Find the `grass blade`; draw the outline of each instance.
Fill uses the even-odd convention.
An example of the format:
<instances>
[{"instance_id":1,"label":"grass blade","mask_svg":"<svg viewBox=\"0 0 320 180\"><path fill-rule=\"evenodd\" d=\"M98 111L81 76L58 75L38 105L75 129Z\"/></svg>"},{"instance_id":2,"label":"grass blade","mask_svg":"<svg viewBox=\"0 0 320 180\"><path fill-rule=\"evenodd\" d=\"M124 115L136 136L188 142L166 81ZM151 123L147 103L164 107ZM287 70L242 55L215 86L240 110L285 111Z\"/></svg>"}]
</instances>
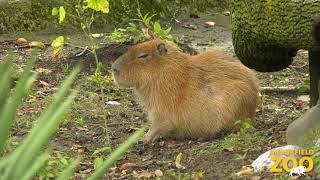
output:
<instances>
[{"instance_id":1,"label":"grass blade","mask_svg":"<svg viewBox=\"0 0 320 180\"><path fill-rule=\"evenodd\" d=\"M47 144L50 138L54 133L58 127L63 116L67 112L69 107L73 101L76 95L76 92L74 92L57 108L49 119L43 119L39 120L47 123L42 126L38 126L38 128L32 130L26 139L21 146L16 149L18 153L14 158L14 163L12 163L12 167L16 167L14 169L10 168L9 173L8 179L19 179L23 176L25 172L29 170L29 165L33 163L34 158L41 152L43 146Z\"/></svg>"},{"instance_id":2,"label":"grass blade","mask_svg":"<svg viewBox=\"0 0 320 180\"><path fill-rule=\"evenodd\" d=\"M5 63L1 64L0 65L0 74L1 72L0 81L0 113L4 106L10 89L10 83L12 71L11 61L6 61ZM0 132L3 132L2 128L1 130L0 128ZM1 133L0 136L2 136ZM2 143L1 140L0 143Z\"/></svg>"},{"instance_id":3,"label":"grass blade","mask_svg":"<svg viewBox=\"0 0 320 180\"><path fill-rule=\"evenodd\" d=\"M28 180L33 178L33 177L42 166L43 168L43 166L48 159L49 154L45 153L42 154L35 160L36 161L32 163L31 166L28 171L27 170L23 177L20 178L20 180Z\"/></svg>"},{"instance_id":4,"label":"grass blade","mask_svg":"<svg viewBox=\"0 0 320 180\"><path fill-rule=\"evenodd\" d=\"M47 144L50 138L54 133L58 127L64 114L66 113L69 107L73 101L77 93L75 92L71 93L65 100L65 95L72 84L77 74L80 70L79 65L78 68L74 69L63 84L59 90L55 95L54 101L48 108L40 117L30 133L20 146L12 153L12 162L8 168L6 173L3 179L18 179L23 176L28 169L30 164L32 164L36 156L41 153L42 148Z\"/></svg>"},{"instance_id":5,"label":"grass blade","mask_svg":"<svg viewBox=\"0 0 320 180\"><path fill-rule=\"evenodd\" d=\"M0 74L2 74L2 76L0 76L0 117L2 116L2 112L6 112L3 109L6 103L8 96L9 98L9 94L10 88L9 90L10 84L10 76L12 72L11 63L12 62L8 61L3 64L0 65ZM4 137L2 138L0 138L0 149L6 148L5 147L6 141L8 139L4 138L7 135L6 130L6 126L4 125L0 125L0 137ZM10 119L0 119L2 121L7 121L5 122L0 122L0 124L10 124ZM0 151L0 157L1 155L1 150Z\"/></svg>"},{"instance_id":6,"label":"grass blade","mask_svg":"<svg viewBox=\"0 0 320 180\"><path fill-rule=\"evenodd\" d=\"M101 178L110 167L113 166L116 161L121 158L126 151L135 143L137 142L144 133L146 129L146 126L145 126L141 128L132 135L123 143L112 153L110 155L104 162L87 180L94 180L101 179Z\"/></svg>"},{"instance_id":7,"label":"grass blade","mask_svg":"<svg viewBox=\"0 0 320 180\"><path fill-rule=\"evenodd\" d=\"M19 79L18 83L15 88L16 91L12 97L11 101L7 104L5 104L0 113L0 126L3 131L1 131L0 138L0 155L2 155L4 151L5 143L9 136L10 128L11 125L15 117L16 112L18 107L21 103L23 98L26 94L27 92L30 88L34 79L35 79L35 75L34 74L31 78L30 75L32 74L31 70L36 60L36 56L34 53L29 60L25 69L21 75Z\"/></svg>"}]
</instances>

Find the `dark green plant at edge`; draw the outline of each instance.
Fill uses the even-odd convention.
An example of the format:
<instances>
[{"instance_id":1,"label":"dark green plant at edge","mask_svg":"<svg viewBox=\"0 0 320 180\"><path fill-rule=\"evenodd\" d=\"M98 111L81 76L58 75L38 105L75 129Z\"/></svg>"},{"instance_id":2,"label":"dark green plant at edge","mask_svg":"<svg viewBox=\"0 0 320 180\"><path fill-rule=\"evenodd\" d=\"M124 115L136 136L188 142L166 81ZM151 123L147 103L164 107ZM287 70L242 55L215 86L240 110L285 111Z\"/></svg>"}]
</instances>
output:
<instances>
[{"instance_id":1,"label":"dark green plant at edge","mask_svg":"<svg viewBox=\"0 0 320 180\"><path fill-rule=\"evenodd\" d=\"M12 65L11 60L6 60L0 63L0 133L0 176L2 180L7 180L16 179L23 180L32 179L43 166L49 157L50 151L43 150L48 144L52 136L56 131L64 116L77 94L77 90L68 94L68 91L81 68L78 66L72 71L55 95L53 101L42 115L37 119L36 123L24 140L20 143L18 147L8 154L5 151L5 146L10 134L10 129L14 121L18 109L21 104L23 99L27 94L36 78L36 73L32 72L32 68L36 60L37 55L33 54L29 60L16 85L13 90L12 94L10 87L11 83ZM103 176L108 169L135 143L137 142L144 132L146 128L144 127L136 132L114 151L88 179L98 179ZM71 160L69 165L55 178L61 180L69 179L74 173L75 169L79 163L80 159L78 158L74 160Z\"/></svg>"}]
</instances>

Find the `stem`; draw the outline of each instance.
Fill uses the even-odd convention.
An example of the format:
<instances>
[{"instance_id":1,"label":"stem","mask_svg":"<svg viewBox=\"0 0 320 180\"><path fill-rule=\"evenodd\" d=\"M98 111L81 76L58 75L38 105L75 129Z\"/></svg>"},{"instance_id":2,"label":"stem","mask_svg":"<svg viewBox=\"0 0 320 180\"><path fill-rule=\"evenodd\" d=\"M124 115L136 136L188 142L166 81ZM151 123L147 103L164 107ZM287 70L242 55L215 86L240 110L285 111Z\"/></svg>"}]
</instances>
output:
<instances>
[{"instance_id":1,"label":"stem","mask_svg":"<svg viewBox=\"0 0 320 180\"><path fill-rule=\"evenodd\" d=\"M110 144L109 130L108 127L108 116L106 112L105 105L105 96L103 91L103 87L102 83L100 83L101 95L103 104L102 109L104 117L105 129L104 127L105 131L105 146L107 146L111 148L112 151L112 148Z\"/></svg>"}]
</instances>

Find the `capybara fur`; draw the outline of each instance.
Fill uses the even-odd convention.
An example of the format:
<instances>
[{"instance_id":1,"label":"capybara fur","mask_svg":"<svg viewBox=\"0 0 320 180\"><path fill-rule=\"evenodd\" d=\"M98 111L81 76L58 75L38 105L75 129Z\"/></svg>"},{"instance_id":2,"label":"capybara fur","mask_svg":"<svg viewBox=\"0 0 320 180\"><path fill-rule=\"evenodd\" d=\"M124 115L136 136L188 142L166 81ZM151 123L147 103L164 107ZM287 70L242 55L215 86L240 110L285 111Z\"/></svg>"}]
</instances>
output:
<instances>
[{"instance_id":1,"label":"capybara fur","mask_svg":"<svg viewBox=\"0 0 320 180\"><path fill-rule=\"evenodd\" d=\"M194 139L206 139L223 130L229 129L234 126L235 121L249 118L253 119L258 102L258 84L254 72L243 65L235 58L220 51L208 52L193 56L181 52L173 43L157 39L155 39L134 46L115 61L112 67L114 79L119 86L126 87L132 87L136 90L137 95L144 104L149 114L149 120L151 120L151 126L149 130L143 138L144 143L156 139L159 135L167 137Z\"/></svg>"}]
</instances>

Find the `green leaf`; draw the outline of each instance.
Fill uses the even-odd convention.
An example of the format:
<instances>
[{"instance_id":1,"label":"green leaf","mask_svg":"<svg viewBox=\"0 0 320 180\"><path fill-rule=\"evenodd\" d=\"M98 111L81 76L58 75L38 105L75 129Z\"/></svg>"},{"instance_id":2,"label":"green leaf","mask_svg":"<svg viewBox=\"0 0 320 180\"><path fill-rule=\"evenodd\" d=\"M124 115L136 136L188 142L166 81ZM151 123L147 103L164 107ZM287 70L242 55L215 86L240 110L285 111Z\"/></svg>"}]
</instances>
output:
<instances>
[{"instance_id":1,"label":"green leaf","mask_svg":"<svg viewBox=\"0 0 320 180\"><path fill-rule=\"evenodd\" d=\"M156 33L160 33L162 29L161 30L161 25L157 22L155 22L154 25L154 30Z\"/></svg>"},{"instance_id":2,"label":"green leaf","mask_svg":"<svg viewBox=\"0 0 320 180\"><path fill-rule=\"evenodd\" d=\"M59 23L62 23L63 22L65 18L66 12L63 6L60 6L59 11Z\"/></svg>"},{"instance_id":3,"label":"green leaf","mask_svg":"<svg viewBox=\"0 0 320 180\"><path fill-rule=\"evenodd\" d=\"M57 180L65 180L70 179L70 178L73 174L75 170L75 168L76 168L80 161L80 159L77 159L73 161L68 165L68 167L63 170L59 175L57 178Z\"/></svg>"},{"instance_id":4,"label":"green leaf","mask_svg":"<svg viewBox=\"0 0 320 180\"><path fill-rule=\"evenodd\" d=\"M171 30L171 27L169 27L169 28L165 30L165 34L169 34Z\"/></svg>"},{"instance_id":5,"label":"green leaf","mask_svg":"<svg viewBox=\"0 0 320 180\"><path fill-rule=\"evenodd\" d=\"M86 28L85 24L81 22L81 28L84 29Z\"/></svg>"},{"instance_id":6,"label":"green leaf","mask_svg":"<svg viewBox=\"0 0 320 180\"><path fill-rule=\"evenodd\" d=\"M103 163L103 161L104 161L102 157L97 157L99 158L95 158L94 161L94 169L98 169Z\"/></svg>"},{"instance_id":7,"label":"green leaf","mask_svg":"<svg viewBox=\"0 0 320 180\"><path fill-rule=\"evenodd\" d=\"M105 152L110 152L111 151L111 147L107 146L106 147L100 148L95 150L93 154L94 155Z\"/></svg>"},{"instance_id":8,"label":"green leaf","mask_svg":"<svg viewBox=\"0 0 320 180\"><path fill-rule=\"evenodd\" d=\"M59 58L61 54L64 44L64 37L62 36L60 36L54 40L51 44L51 45L53 48L53 53L52 57L54 61L55 60Z\"/></svg>"},{"instance_id":9,"label":"green leaf","mask_svg":"<svg viewBox=\"0 0 320 180\"><path fill-rule=\"evenodd\" d=\"M32 179L32 178L40 168L41 169L45 163L48 159L49 155L46 153L41 154L38 158L37 156L37 158L33 164L31 164L31 166L27 172L25 172L24 176L19 179L23 180L27 180Z\"/></svg>"},{"instance_id":10,"label":"green leaf","mask_svg":"<svg viewBox=\"0 0 320 180\"><path fill-rule=\"evenodd\" d=\"M52 9L52 16L54 16L58 15L59 12L58 7L57 9L56 7Z\"/></svg>"},{"instance_id":11,"label":"green leaf","mask_svg":"<svg viewBox=\"0 0 320 180\"><path fill-rule=\"evenodd\" d=\"M89 8L94 10L97 11L101 11L103 13L109 13L109 4L108 0L85 0L84 2L88 3L86 4L88 5L83 8L85 9Z\"/></svg>"}]
</instances>

